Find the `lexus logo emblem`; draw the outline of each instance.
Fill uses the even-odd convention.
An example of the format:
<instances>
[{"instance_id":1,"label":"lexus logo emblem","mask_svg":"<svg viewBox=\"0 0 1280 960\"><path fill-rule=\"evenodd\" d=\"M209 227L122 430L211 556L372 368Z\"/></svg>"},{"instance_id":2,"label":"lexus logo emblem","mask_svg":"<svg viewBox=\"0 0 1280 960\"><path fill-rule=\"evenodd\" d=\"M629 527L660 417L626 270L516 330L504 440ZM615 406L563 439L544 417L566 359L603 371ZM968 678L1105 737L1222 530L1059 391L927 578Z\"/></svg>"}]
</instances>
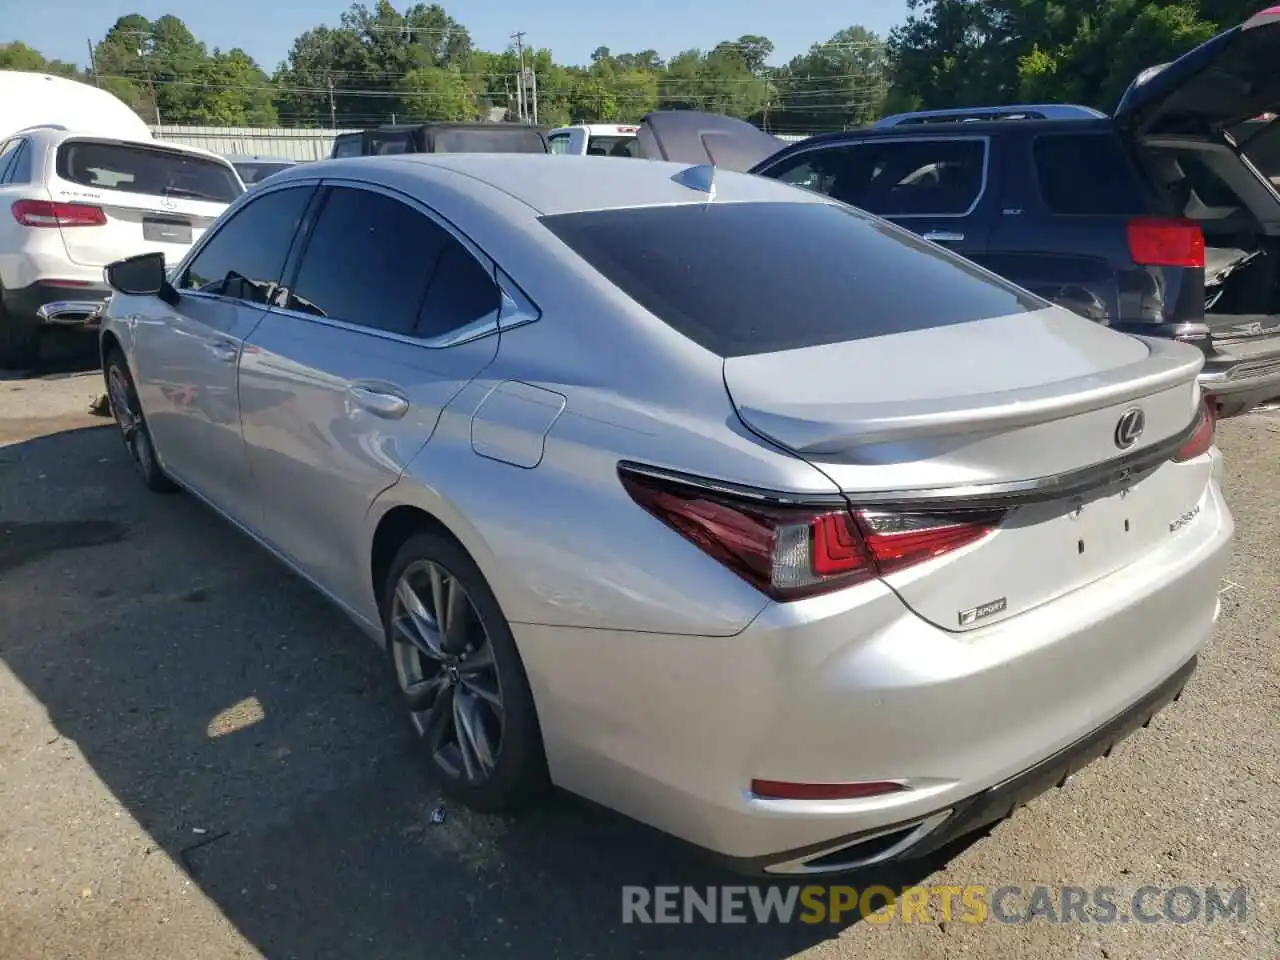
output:
<instances>
[{"instance_id":1,"label":"lexus logo emblem","mask_svg":"<svg viewBox=\"0 0 1280 960\"><path fill-rule=\"evenodd\" d=\"M1114 433L1114 442L1117 448L1124 450L1133 446L1141 436L1145 428L1145 415L1142 409L1136 407L1128 410L1122 415L1117 424Z\"/></svg>"}]
</instances>

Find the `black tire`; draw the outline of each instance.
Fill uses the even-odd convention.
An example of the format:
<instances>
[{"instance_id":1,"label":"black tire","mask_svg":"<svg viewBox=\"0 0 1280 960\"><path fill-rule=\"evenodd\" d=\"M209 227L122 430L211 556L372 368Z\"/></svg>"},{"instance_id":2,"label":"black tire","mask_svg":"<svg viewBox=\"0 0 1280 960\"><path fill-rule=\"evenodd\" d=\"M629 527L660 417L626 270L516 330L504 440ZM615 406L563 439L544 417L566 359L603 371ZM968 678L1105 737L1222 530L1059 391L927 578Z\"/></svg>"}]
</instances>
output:
<instances>
[{"instance_id":1,"label":"black tire","mask_svg":"<svg viewBox=\"0 0 1280 960\"><path fill-rule=\"evenodd\" d=\"M40 357L42 330L40 324L19 322L0 303L0 369L21 371L30 369L38 364Z\"/></svg>"},{"instance_id":2,"label":"black tire","mask_svg":"<svg viewBox=\"0 0 1280 960\"><path fill-rule=\"evenodd\" d=\"M510 627L485 579L467 552L447 535L428 530L410 537L397 552L382 589L382 612L387 655L412 729L427 753L427 758L445 793L475 811L489 813L517 810L531 805L545 793L550 784L538 718L529 684ZM413 645L403 643L404 634L392 623L394 615L404 612L396 597L397 587L408 572L411 578L430 563L461 584L492 652L502 717L495 761L482 780L473 779L428 744L430 708L420 697L416 702L409 694L398 656L404 657L406 650L426 665L438 665L421 656ZM454 669L452 682L461 697L467 688ZM462 749L455 719L452 732L458 745L450 747L461 757Z\"/></svg>"},{"instance_id":3,"label":"black tire","mask_svg":"<svg viewBox=\"0 0 1280 960\"><path fill-rule=\"evenodd\" d=\"M133 380L123 353L117 348L112 348L107 354L104 366L108 403L133 466L146 487L156 493L171 493L178 489L161 468L155 454L155 448L139 402Z\"/></svg>"}]
</instances>

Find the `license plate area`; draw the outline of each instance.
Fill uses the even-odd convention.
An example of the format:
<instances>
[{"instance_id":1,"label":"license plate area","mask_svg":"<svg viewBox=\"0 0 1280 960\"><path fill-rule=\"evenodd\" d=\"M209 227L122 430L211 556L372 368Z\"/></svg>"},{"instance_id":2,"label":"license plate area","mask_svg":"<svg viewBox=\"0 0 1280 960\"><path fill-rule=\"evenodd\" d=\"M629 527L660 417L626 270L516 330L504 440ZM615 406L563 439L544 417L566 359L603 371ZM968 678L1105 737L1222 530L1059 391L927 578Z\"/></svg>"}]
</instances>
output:
<instances>
[{"instance_id":1,"label":"license plate area","mask_svg":"<svg viewBox=\"0 0 1280 960\"><path fill-rule=\"evenodd\" d=\"M178 218L144 217L142 223L144 240L155 242L190 244L192 240L192 226L190 221Z\"/></svg>"}]
</instances>

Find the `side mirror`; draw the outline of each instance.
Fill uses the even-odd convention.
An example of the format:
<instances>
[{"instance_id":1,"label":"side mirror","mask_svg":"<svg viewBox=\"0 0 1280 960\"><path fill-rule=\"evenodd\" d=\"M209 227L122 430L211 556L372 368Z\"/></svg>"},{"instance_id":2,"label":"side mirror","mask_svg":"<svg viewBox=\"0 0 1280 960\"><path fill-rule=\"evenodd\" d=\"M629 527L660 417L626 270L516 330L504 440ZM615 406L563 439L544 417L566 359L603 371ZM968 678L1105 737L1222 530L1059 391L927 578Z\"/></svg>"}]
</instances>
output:
<instances>
[{"instance_id":1,"label":"side mirror","mask_svg":"<svg viewBox=\"0 0 1280 960\"><path fill-rule=\"evenodd\" d=\"M171 304L176 304L178 295L167 279L166 274L164 254L159 252L141 254L113 262L105 268L105 280L113 290L127 295L142 296L155 296Z\"/></svg>"}]
</instances>

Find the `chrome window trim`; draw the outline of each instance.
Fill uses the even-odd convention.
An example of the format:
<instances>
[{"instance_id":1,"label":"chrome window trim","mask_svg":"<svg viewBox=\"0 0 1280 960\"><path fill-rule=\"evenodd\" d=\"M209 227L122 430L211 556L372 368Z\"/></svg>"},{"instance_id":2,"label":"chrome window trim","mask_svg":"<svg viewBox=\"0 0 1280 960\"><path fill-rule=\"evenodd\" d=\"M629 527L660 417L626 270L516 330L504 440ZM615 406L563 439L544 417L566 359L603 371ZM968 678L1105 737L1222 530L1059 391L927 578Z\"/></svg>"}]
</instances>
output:
<instances>
[{"instance_id":1,"label":"chrome window trim","mask_svg":"<svg viewBox=\"0 0 1280 960\"><path fill-rule=\"evenodd\" d=\"M970 205L965 211L957 213L918 213L906 214L870 212L875 216L890 220L925 219L961 219L971 216L981 203L988 189L991 152L991 135L960 135L934 134L922 136L881 136L843 140L837 143L826 143L803 147L779 159L778 163L791 161L809 154L886 143L899 143L977 141L983 145L982 177L979 191ZM776 163L759 171L759 175L775 179L768 172Z\"/></svg>"}]
</instances>

